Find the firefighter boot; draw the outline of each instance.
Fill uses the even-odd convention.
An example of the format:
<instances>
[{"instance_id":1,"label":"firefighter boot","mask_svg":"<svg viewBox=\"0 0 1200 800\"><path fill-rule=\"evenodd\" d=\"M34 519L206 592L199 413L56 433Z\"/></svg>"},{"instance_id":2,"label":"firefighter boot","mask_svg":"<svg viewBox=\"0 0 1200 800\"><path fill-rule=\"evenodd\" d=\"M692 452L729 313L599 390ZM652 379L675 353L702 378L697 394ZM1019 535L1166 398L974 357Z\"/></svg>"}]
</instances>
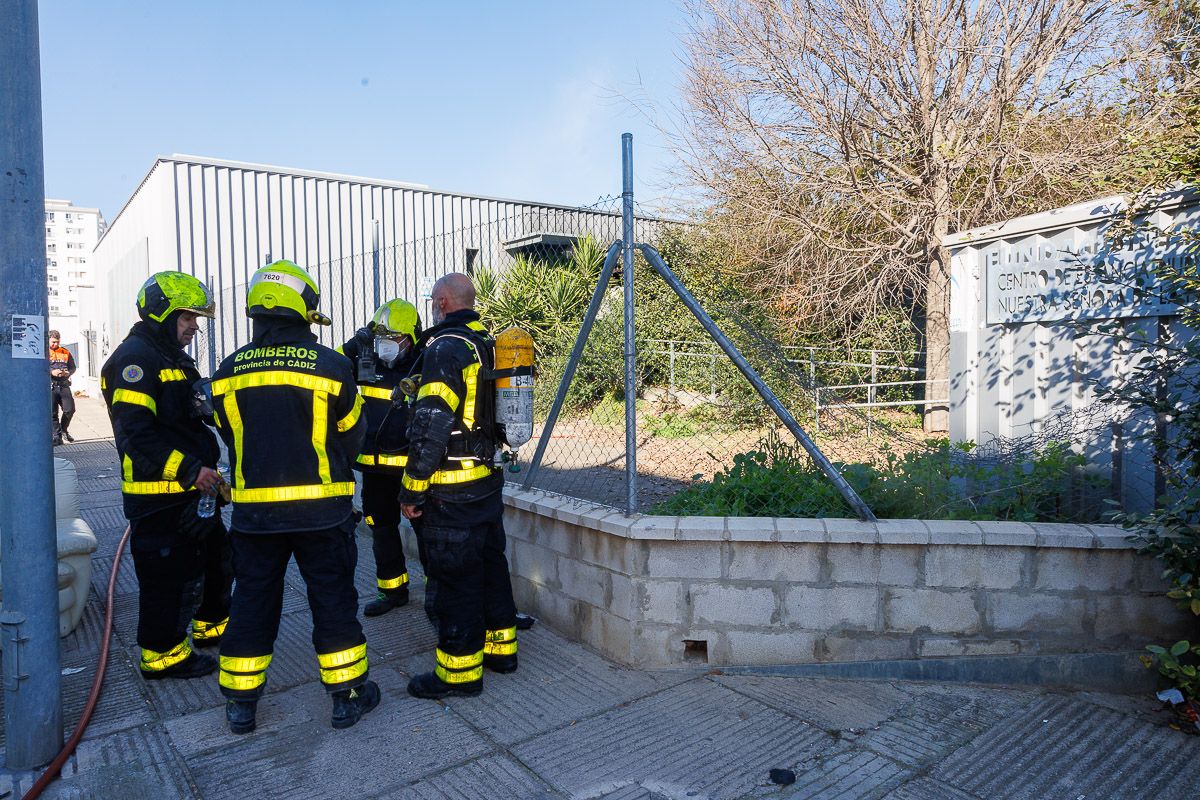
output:
<instances>
[{"instance_id":1,"label":"firefighter boot","mask_svg":"<svg viewBox=\"0 0 1200 800\"><path fill-rule=\"evenodd\" d=\"M256 729L256 712L257 700L242 700L228 699L226 705L226 718L231 732L235 734L248 734Z\"/></svg>"},{"instance_id":2,"label":"firefighter boot","mask_svg":"<svg viewBox=\"0 0 1200 800\"><path fill-rule=\"evenodd\" d=\"M371 711L379 704L381 697L379 688L375 682L369 680L361 685L352 689L332 693L333 707L331 724L334 729L343 729L351 727L359 721L363 715Z\"/></svg>"},{"instance_id":3,"label":"firefighter boot","mask_svg":"<svg viewBox=\"0 0 1200 800\"><path fill-rule=\"evenodd\" d=\"M476 696L482 693L482 679L458 684L452 684L444 682L433 672L419 674L411 679L407 687L408 693L415 697L425 699L441 699L448 696Z\"/></svg>"},{"instance_id":4,"label":"firefighter boot","mask_svg":"<svg viewBox=\"0 0 1200 800\"><path fill-rule=\"evenodd\" d=\"M409 600L408 586L397 589L379 590L376 599L368 603L363 609L364 616L371 617L382 615L395 608L401 607L407 604Z\"/></svg>"},{"instance_id":5,"label":"firefighter boot","mask_svg":"<svg viewBox=\"0 0 1200 800\"><path fill-rule=\"evenodd\" d=\"M140 669L142 677L147 680L154 680L170 678L187 679L202 677L211 674L217 668L217 661L214 657L193 651L189 656L182 661L164 669L154 670Z\"/></svg>"}]
</instances>

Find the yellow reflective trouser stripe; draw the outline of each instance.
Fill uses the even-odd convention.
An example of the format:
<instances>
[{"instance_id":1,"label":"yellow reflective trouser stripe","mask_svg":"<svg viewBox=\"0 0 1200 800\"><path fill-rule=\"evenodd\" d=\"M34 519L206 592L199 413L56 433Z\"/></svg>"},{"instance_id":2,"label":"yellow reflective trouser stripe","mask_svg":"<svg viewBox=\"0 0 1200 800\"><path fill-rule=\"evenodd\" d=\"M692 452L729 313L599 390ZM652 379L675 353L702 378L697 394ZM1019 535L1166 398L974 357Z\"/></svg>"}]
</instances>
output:
<instances>
[{"instance_id":1,"label":"yellow reflective trouser stripe","mask_svg":"<svg viewBox=\"0 0 1200 800\"><path fill-rule=\"evenodd\" d=\"M228 617L219 622L213 623L193 619L192 626L193 639L197 638L203 640L211 639L219 637L223 634L228 622Z\"/></svg>"},{"instance_id":2,"label":"yellow reflective trouser stripe","mask_svg":"<svg viewBox=\"0 0 1200 800\"><path fill-rule=\"evenodd\" d=\"M186 638L181 643L165 653L161 653L143 648L141 650L141 669L148 671L162 671L185 660L192 652L191 647Z\"/></svg>"},{"instance_id":3,"label":"yellow reflective trouser stripe","mask_svg":"<svg viewBox=\"0 0 1200 800\"><path fill-rule=\"evenodd\" d=\"M355 424L360 416L363 403L362 395L356 395L352 410L346 414L347 415L337 422L337 431L342 432L350 430Z\"/></svg>"},{"instance_id":4,"label":"yellow reflective trouser stripe","mask_svg":"<svg viewBox=\"0 0 1200 800\"><path fill-rule=\"evenodd\" d=\"M456 656L448 654L438 648L436 652L437 665L454 670L468 669L482 664L483 650L464 656Z\"/></svg>"},{"instance_id":5,"label":"yellow reflective trouser stripe","mask_svg":"<svg viewBox=\"0 0 1200 800\"><path fill-rule=\"evenodd\" d=\"M485 636L484 653L490 655L511 655L517 652L516 626L510 628L486 631Z\"/></svg>"},{"instance_id":6,"label":"yellow reflective trouser stripe","mask_svg":"<svg viewBox=\"0 0 1200 800\"><path fill-rule=\"evenodd\" d=\"M237 691L245 691L254 689L264 684L266 676L265 672L261 672L245 675L233 674L222 670L219 675L219 686Z\"/></svg>"},{"instance_id":7,"label":"yellow reflective trouser stripe","mask_svg":"<svg viewBox=\"0 0 1200 800\"><path fill-rule=\"evenodd\" d=\"M366 644L364 643L354 647L332 653L317 655L318 661L321 668L326 669L344 666L358 661L366 656Z\"/></svg>"},{"instance_id":8,"label":"yellow reflective trouser stripe","mask_svg":"<svg viewBox=\"0 0 1200 800\"><path fill-rule=\"evenodd\" d=\"M517 628L515 626L503 629L489 630L485 632L485 642L500 642L515 641Z\"/></svg>"},{"instance_id":9,"label":"yellow reflective trouser stripe","mask_svg":"<svg viewBox=\"0 0 1200 800\"><path fill-rule=\"evenodd\" d=\"M429 396L433 396L440 397L447 405L452 413L457 410L460 400L456 393L443 382L430 382L421 385L417 396L418 401L423 398Z\"/></svg>"},{"instance_id":10,"label":"yellow reflective trouser stripe","mask_svg":"<svg viewBox=\"0 0 1200 800\"><path fill-rule=\"evenodd\" d=\"M234 451L236 464L234 479L234 491L243 488L245 484L243 471L244 453L244 427L236 399L236 393L229 393L222 402L234 441Z\"/></svg>"},{"instance_id":11,"label":"yellow reflective trouser stripe","mask_svg":"<svg viewBox=\"0 0 1200 800\"><path fill-rule=\"evenodd\" d=\"M355 482L337 482L324 484L299 486L247 489L233 489L231 493L233 502L254 503L322 499L333 497L354 495Z\"/></svg>"},{"instance_id":12,"label":"yellow reflective trouser stripe","mask_svg":"<svg viewBox=\"0 0 1200 800\"><path fill-rule=\"evenodd\" d=\"M122 402L130 404L137 405L147 408L153 413L157 413L155 399L147 394L126 389L118 389L114 392L113 399L113 404Z\"/></svg>"},{"instance_id":13,"label":"yellow reflective trouser stripe","mask_svg":"<svg viewBox=\"0 0 1200 800\"><path fill-rule=\"evenodd\" d=\"M165 369L159 371L159 378L160 382L184 381L187 377L183 371L178 369Z\"/></svg>"},{"instance_id":14,"label":"yellow reflective trouser stripe","mask_svg":"<svg viewBox=\"0 0 1200 800\"><path fill-rule=\"evenodd\" d=\"M326 440L328 425L328 395L316 391L313 396L313 416L312 437L313 447L317 457L319 477L324 485L332 482L330 466L326 449Z\"/></svg>"},{"instance_id":15,"label":"yellow reflective trouser stripe","mask_svg":"<svg viewBox=\"0 0 1200 800\"><path fill-rule=\"evenodd\" d=\"M359 390L362 396L366 397L386 400L390 400L392 395L392 390L375 387L359 385Z\"/></svg>"},{"instance_id":16,"label":"yellow reflective trouser stripe","mask_svg":"<svg viewBox=\"0 0 1200 800\"><path fill-rule=\"evenodd\" d=\"M272 653L262 656L244 657L220 656L220 668L227 671L244 673L259 672L266 670L272 659Z\"/></svg>"},{"instance_id":17,"label":"yellow reflective trouser stripe","mask_svg":"<svg viewBox=\"0 0 1200 800\"><path fill-rule=\"evenodd\" d=\"M395 456L387 455L361 454L356 457L356 461L361 464L368 465L379 465L386 466L403 467L407 465L408 459L407 455L397 455Z\"/></svg>"},{"instance_id":18,"label":"yellow reflective trouser stripe","mask_svg":"<svg viewBox=\"0 0 1200 800\"><path fill-rule=\"evenodd\" d=\"M212 385L212 395L218 396L242 389L265 386L293 386L327 394L339 394L342 385L339 381L312 375L308 375L287 371L255 372L214 381Z\"/></svg>"},{"instance_id":19,"label":"yellow reflective trouser stripe","mask_svg":"<svg viewBox=\"0 0 1200 800\"><path fill-rule=\"evenodd\" d=\"M477 374L481 365L477 362L469 365L463 369L463 378L466 389L466 399L463 406L463 423L467 429L473 430L475 426L475 420L477 385Z\"/></svg>"},{"instance_id":20,"label":"yellow reflective trouser stripe","mask_svg":"<svg viewBox=\"0 0 1200 800\"><path fill-rule=\"evenodd\" d=\"M396 589L405 586L409 581L409 577L406 572L398 577L389 579L381 579L377 578L377 584L380 589Z\"/></svg>"},{"instance_id":21,"label":"yellow reflective trouser stripe","mask_svg":"<svg viewBox=\"0 0 1200 800\"><path fill-rule=\"evenodd\" d=\"M431 482L427 480L420 480L412 478L406 473L402 478L402 483L403 487L412 491L421 492L427 490Z\"/></svg>"},{"instance_id":22,"label":"yellow reflective trouser stripe","mask_svg":"<svg viewBox=\"0 0 1200 800\"><path fill-rule=\"evenodd\" d=\"M368 665L366 657L348 667L337 669L320 669L321 681L325 684L330 685L343 683L363 675L368 671Z\"/></svg>"},{"instance_id":23,"label":"yellow reflective trouser stripe","mask_svg":"<svg viewBox=\"0 0 1200 800\"><path fill-rule=\"evenodd\" d=\"M173 480L176 478L178 469L182 462L184 455L179 451L173 449L164 466L162 476L164 480Z\"/></svg>"},{"instance_id":24,"label":"yellow reflective trouser stripe","mask_svg":"<svg viewBox=\"0 0 1200 800\"><path fill-rule=\"evenodd\" d=\"M369 515L364 516L364 520L368 526L372 526L374 524L373 519L373 517Z\"/></svg>"},{"instance_id":25,"label":"yellow reflective trouser stripe","mask_svg":"<svg viewBox=\"0 0 1200 800\"><path fill-rule=\"evenodd\" d=\"M439 664L435 669L436 676L445 683L465 683L477 681L482 679L483 671L482 665L465 671L457 671L447 670Z\"/></svg>"},{"instance_id":26,"label":"yellow reflective trouser stripe","mask_svg":"<svg viewBox=\"0 0 1200 800\"><path fill-rule=\"evenodd\" d=\"M437 471L431 477L430 482L438 485L463 483L472 481L490 475L492 470L489 466L482 464L470 469Z\"/></svg>"}]
</instances>

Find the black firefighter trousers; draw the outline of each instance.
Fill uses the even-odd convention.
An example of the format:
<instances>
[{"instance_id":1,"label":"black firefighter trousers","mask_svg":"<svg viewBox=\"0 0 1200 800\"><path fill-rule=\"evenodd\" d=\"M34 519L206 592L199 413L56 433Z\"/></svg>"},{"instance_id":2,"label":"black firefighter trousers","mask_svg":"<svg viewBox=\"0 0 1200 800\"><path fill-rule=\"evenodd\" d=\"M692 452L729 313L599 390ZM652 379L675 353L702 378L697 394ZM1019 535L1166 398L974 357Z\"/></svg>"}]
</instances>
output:
<instances>
[{"instance_id":1,"label":"black firefighter trousers","mask_svg":"<svg viewBox=\"0 0 1200 800\"><path fill-rule=\"evenodd\" d=\"M229 624L220 646L220 685L227 698L254 699L262 694L281 618L285 573L290 558L294 556L306 586L313 623L312 642L316 650L322 683L329 692L348 690L364 683L367 677L366 640L357 617L358 595L353 581L357 554L353 519L337 527L313 531L269 533L232 532L233 561L236 584Z\"/></svg>"},{"instance_id":2,"label":"black firefighter trousers","mask_svg":"<svg viewBox=\"0 0 1200 800\"><path fill-rule=\"evenodd\" d=\"M377 585L380 590L390 591L408 588L409 578L401 540L400 527L402 516L398 496L402 489L402 470L392 474L363 470L362 475L362 502L365 519L372 532L373 552L376 564Z\"/></svg>"},{"instance_id":3,"label":"black firefighter trousers","mask_svg":"<svg viewBox=\"0 0 1200 800\"><path fill-rule=\"evenodd\" d=\"M139 584L139 612L137 640L142 652L141 669L149 671L161 670L181 661L192 651L187 638L189 623L195 621L207 626L219 625L229 616L232 573L229 539L220 514L204 519L196 515L198 495L184 502L131 521L130 547Z\"/></svg>"},{"instance_id":4,"label":"black firefighter trousers","mask_svg":"<svg viewBox=\"0 0 1200 800\"><path fill-rule=\"evenodd\" d=\"M481 673L486 632L510 631L514 648L516 616L505 546L502 493L498 490L488 497L467 502L451 502L429 495L422 507L422 515L412 522L421 545L423 564L436 591L431 611L438 629L438 676L450 682L468 682Z\"/></svg>"}]
</instances>

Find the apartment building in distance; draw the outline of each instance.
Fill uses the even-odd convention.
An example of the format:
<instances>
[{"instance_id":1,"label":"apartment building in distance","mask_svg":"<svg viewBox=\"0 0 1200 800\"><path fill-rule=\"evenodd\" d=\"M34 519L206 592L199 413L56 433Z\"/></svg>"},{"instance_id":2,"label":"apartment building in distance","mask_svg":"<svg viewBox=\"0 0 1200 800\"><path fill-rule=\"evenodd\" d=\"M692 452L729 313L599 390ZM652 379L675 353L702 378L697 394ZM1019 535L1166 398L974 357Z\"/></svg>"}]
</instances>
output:
<instances>
[{"instance_id":1,"label":"apartment building in distance","mask_svg":"<svg viewBox=\"0 0 1200 800\"><path fill-rule=\"evenodd\" d=\"M74 353L79 368L74 382L75 388L92 389L90 378L95 379L99 372L99 352L96 347L95 326L88 322L96 315L89 313L99 305L95 292L93 250L107 228L99 208L77 207L69 200L47 199L45 204L46 244L49 326L61 332L63 345Z\"/></svg>"}]
</instances>

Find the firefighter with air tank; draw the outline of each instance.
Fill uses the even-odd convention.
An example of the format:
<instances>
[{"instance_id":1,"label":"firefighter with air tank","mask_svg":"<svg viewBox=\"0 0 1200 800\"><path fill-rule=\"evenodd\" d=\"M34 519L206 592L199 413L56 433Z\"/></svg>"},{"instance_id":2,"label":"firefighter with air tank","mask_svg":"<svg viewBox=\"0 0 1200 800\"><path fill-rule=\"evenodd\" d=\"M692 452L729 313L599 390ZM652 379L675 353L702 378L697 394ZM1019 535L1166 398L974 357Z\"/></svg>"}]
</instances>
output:
<instances>
[{"instance_id":1,"label":"firefighter with air tank","mask_svg":"<svg viewBox=\"0 0 1200 800\"><path fill-rule=\"evenodd\" d=\"M372 532L376 571L377 597L365 606L364 614L369 617L378 616L405 605L409 599L409 577L402 547L400 528L402 517L398 498L407 457L408 408L402 397L392 402L396 387L408 377L417 357L416 343L421 331L418 313L413 305L402 299L393 299L380 306L367 326L358 330L339 350L353 362L366 417L366 436L362 451L357 457L355 467L362 475L362 504L365 520Z\"/></svg>"},{"instance_id":2,"label":"firefighter with air tank","mask_svg":"<svg viewBox=\"0 0 1200 800\"><path fill-rule=\"evenodd\" d=\"M452 695L469 696L481 693L484 667L500 673L517 670L517 619L505 551L502 495L503 475L495 459L506 434L498 419L497 381L516 383L531 379L530 367L497 370L495 344L474 310L475 290L469 276L453 272L436 281L432 293L433 327L426 332L424 349L414 370L421 376L409 427L409 450L400 499L404 516L411 520L421 545L425 569L437 589L432 611L438 630L435 670L413 677L407 691L415 697L436 699Z\"/></svg>"}]
</instances>

